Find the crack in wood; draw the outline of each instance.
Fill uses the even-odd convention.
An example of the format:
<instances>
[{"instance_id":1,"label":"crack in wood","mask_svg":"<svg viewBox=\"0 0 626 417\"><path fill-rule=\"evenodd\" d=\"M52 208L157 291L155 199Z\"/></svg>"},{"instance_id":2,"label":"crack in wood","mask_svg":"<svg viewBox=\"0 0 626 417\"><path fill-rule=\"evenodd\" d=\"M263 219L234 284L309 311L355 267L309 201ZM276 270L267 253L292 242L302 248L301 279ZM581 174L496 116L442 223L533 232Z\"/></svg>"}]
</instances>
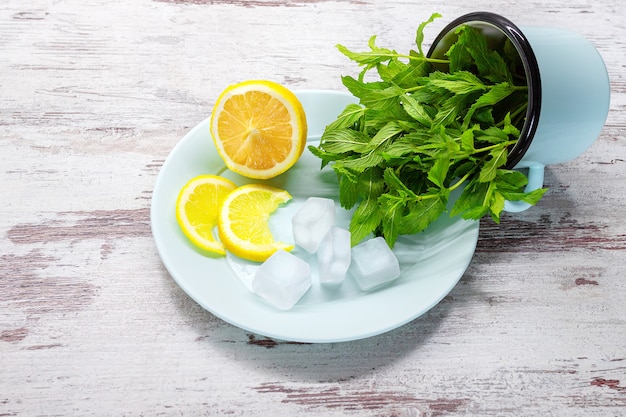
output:
<instances>
[{"instance_id":1,"label":"crack in wood","mask_svg":"<svg viewBox=\"0 0 626 417\"><path fill-rule=\"evenodd\" d=\"M60 241L78 241L90 239L103 239L108 241L128 237L142 237L151 236L150 223L150 210L146 208L137 209L103 210L68 212L59 213L60 218L37 223L17 224L7 231L7 236L13 243L22 245Z\"/></svg>"},{"instance_id":2,"label":"crack in wood","mask_svg":"<svg viewBox=\"0 0 626 417\"><path fill-rule=\"evenodd\" d=\"M483 219L480 226L481 232L475 252L499 253L506 252L561 252L578 248L583 248L591 250L626 250L626 235L622 234L612 235L607 234L612 229L607 225L580 223L568 213L564 213L556 221L547 216L542 216L534 222L530 220L504 219L499 225L488 219Z\"/></svg>"},{"instance_id":3,"label":"crack in wood","mask_svg":"<svg viewBox=\"0 0 626 417\"><path fill-rule=\"evenodd\" d=\"M40 350L51 349L64 346L62 344L56 343L57 344L39 345L35 345L27 347L25 350Z\"/></svg>"},{"instance_id":4,"label":"crack in wood","mask_svg":"<svg viewBox=\"0 0 626 417\"><path fill-rule=\"evenodd\" d=\"M289 341L279 341L266 337L258 339L254 334L248 334L248 344L258 346L264 347L270 349L280 345L305 345L310 343L299 342Z\"/></svg>"},{"instance_id":5,"label":"crack in wood","mask_svg":"<svg viewBox=\"0 0 626 417\"><path fill-rule=\"evenodd\" d=\"M7 342L19 342L26 338L29 332L28 328L23 327L9 330L5 330L0 333L0 341Z\"/></svg>"},{"instance_id":6,"label":"crack in wood","mask_svg":"<svg viewBox=\"0 0 626 417\"><path fill-rule=\"evenodd\" d=\"M363 389L345 390L338 386L315 388L303 388L291 387L278 383L265 383L254 388L258 393L281 394L285 397L281 403L290 403L313 408L323 407L331 409L342 409L347 411L391 409L400 407L405 408L419 408L428 410L426 416L437 417L456 412L468 406L469 400L465 398L442 398L428 399L420 398L405 392L386 390Z\"/></svg>"},{"instance_id":7,"label":"crack in wood","mask_svg":"<svg viewBox=\"0 0 626 417\"><path fill-rule=\"evenodd\" d=\"M52 312L62 313L79 310L92 303L98 289L93 285L78 278L58 276L45 276L40 273L58 262L58 258L43 255L40 250L33 250L23 255L10 254L0 256L0 304L5 308L11 308L25 311L29 314L42 314Z\"/></svg>"},{"instance_id":8,"label":"crack in wood","mask_svg":"<svg viewBox=\"0 0 626 417\"><path fill-rule=\"evenodd\" d=\"M162 3L183 4L206 5L229 5L249 8L260 7L301 7L310 4L324 3L334 0L268 0L264 1L260 0L153 0L153 1ZM369 3L365 1L350 0L344 2L346 3L356 5L364 5Z\"/></svg>"},{"instance_id":9,"label":"crack in wood","mask_svg":"<svg viewBox=\"0 0 626 417\"><path fill-rule=\"evenodd\" d=\"M626 386L620 385L620 380L614 379L608 379L597 377L599 378L594 378L591 382L591 386L602 387L606 387L610 389L615 390L621 393L626 393Z\"/></svg>"}]
</instances>

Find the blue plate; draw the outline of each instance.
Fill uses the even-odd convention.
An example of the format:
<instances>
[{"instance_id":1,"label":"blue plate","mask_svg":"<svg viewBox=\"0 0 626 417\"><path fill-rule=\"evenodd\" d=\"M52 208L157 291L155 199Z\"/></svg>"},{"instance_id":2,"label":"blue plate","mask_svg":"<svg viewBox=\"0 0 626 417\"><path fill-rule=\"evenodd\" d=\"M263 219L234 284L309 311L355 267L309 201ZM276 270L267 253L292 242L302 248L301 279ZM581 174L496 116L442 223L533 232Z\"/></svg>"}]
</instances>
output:
<instances>
[{"instance_id":1,"label":"blue plate","mask_svg":"<svg viewBox=\"0 0 626 417\"><path fill-rule=\"evenodd\" d=\"M158 175L152 197L151 226L157 249L163 263L178 285L194 300L211 313L227 322L253 333L284 340L317 343L356 340L387 332L420 316L437 304L456 285L472 259L478 238L479 222L442 216L423 232L412 236L401 236L393 249L401 264L402 275L390 285L366 292L360 291L349 275L342 287L331 289L314 284L307 294L290 310L282 311L275 308L250 291L249 281L257 265L234 257L209 257L197 252L180 230L175 217L175 202L180 190L189 179L201 174L217 173L224 166L211 140L208 118L185 135L168 156ZM306 150L290 171L265 183L290 191L294 199L272 216L270 225L277 239L293 242L290 234L290 217L309 196L317 196L338 199L337 178L330 168L320 169L320 160ZM295 92L305 108L309 130L308 143L316 145L326 125L333 121L346 105L356 100L350 94L332 91L304 90ZM351 214L337 205L337 224L347 228ZM240 185L253 182L228 171L222 174ZM306 259L308 255L296 249L294 253Z\"/></svg>"}]
</instances>

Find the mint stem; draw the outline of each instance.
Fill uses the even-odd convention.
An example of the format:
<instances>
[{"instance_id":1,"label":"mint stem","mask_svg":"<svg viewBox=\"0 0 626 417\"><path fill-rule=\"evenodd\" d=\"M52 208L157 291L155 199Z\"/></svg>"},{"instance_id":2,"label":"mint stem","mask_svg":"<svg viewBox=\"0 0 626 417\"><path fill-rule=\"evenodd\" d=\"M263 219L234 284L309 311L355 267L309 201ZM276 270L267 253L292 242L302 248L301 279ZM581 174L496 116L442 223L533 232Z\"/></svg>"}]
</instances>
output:
<instances>
[{"instance_id":1,"label":"mint stem","mask_svg":"<svg viewBox=\"0 0 626 417\"><path fill-rule=\"evenodd\" d=\"M452 191L453 191L461 185L468 179L475 169L474 167L473 169L468 172L460 179L453 185L447 189L451 192Z\"/></svg>"},{"instance_id":2,"label":"mint stem","mask_svg":"<svg viewBox=\"0 0 626 417\"><path fill-rule=\"evenodd\" d=\"M431 58L423 56L414 56L402 54L397 54L397 57L401 58L405 58L414 61L423 61L431 63L448 64L450 63L450 60L442 59Z\"/></svg>"},{"instance_id":3,"label":"mint stem","mask_svg":"<svg viewBox=\"0 0 626 417\"><path fill-rule=\"evenodd\" d=\"M513 140L509 141L503 142L489 146L483 148L475 149L475 153L474 151L473 154L477 154L482 153L501 147L505 147L516 143L517 139Z\"/></svg>"}]
</instances>

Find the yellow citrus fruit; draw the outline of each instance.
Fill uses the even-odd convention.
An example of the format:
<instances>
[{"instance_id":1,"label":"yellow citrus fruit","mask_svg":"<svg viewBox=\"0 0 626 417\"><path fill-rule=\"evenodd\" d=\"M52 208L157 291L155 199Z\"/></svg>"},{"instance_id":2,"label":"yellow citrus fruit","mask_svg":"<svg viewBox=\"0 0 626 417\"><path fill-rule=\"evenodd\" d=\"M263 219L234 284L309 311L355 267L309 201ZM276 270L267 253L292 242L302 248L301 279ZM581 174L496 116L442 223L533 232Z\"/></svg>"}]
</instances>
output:
<instances>
[{"instance_id":1,"label":"yellow citrus fruit","mask_svg":"<svg viewBox=\"0 0 626 417\"><path fill-rule=\"evenodd\" d=\"M249 260L262 262L279 249L289 251L293 249L293 245L274 240L268 221L271 214L281 205L291 200L292 196L286 191L262 184L248 184L237 188L227 195L221 207L218 218L218 230L220 239L227 250L240 257Z\"/></svg>"},{"instance_id":2,"label":"yellow citrus fruit","mask_svg":"<svg viewBox=\"0 0 626 417\"><path fill-rule=\"evenodd\" d=\"M176 219L183 232L195 246L206 251L224 255L225 251L224 246L215 238L213 230L217 224L219 210L226 196L237 187L232 181L215 175L201 175L191 179L180 191L176 203Z\"/></svg>"},{"instance_id":3,"label":"yellow citrus fruit","mask_svg":"<svg viewBox=\"0 0 626 417\"><path fill-rule=\"evenodd\" d=\"M301 155L306 144L307 126L304 110L298 98L287 88L274 82L259 80L250 80L229 86L219 96L212 112L210 124L211 133L218 152L228 168L237 173L250 178L261 179L273 178L293 166Z\"/></svg>"}]
</instances>

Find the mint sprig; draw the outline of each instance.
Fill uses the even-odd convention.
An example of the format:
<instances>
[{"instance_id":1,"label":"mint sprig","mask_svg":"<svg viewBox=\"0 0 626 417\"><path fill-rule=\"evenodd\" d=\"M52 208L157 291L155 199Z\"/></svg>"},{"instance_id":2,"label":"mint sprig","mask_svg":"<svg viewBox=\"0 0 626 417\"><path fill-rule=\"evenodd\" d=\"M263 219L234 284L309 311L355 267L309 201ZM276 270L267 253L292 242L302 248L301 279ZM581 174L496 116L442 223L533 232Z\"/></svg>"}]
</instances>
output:
<instances>
[{"instance_id":1,"label":"mint sprig","mask_svg":"<svg viewBox=\"0 0 626 417\"><path fill-rule=\"evenodd\" d=\"M392 49L377 47L375 35L368 40L369 51L353 52L344 46L337 45L339 51L363 68L357 78L342 76L343 85L359 100L359 104L350 104L324 131L319 146L309 146L310 151L322 160L322 166L330 165L338 175L341 206L348 209L356 207L350 225L353 245L372 233L383 236L392 248L399 235L418 233L447 211L449 194L459 187L463 190L449 211L449 215L477 220L489 214L498 223L506 200L536 204L546 190L541 189L526 193L527 176L518 171L506 169L509 149L518 141L528 102L528 93L523 74L518 74L519 60L512 45L505 43L500 51L490 49L486 38L481 32L469 26L462 26L457 29L458 40L447 51L445 60L426 57L422 48L425 27L440 15L434 14L419 26L416 33L416 49L402 55ZM377 79L373 81L364 80L370 71L375 71Z\"/></svg>"}]
</instances>

